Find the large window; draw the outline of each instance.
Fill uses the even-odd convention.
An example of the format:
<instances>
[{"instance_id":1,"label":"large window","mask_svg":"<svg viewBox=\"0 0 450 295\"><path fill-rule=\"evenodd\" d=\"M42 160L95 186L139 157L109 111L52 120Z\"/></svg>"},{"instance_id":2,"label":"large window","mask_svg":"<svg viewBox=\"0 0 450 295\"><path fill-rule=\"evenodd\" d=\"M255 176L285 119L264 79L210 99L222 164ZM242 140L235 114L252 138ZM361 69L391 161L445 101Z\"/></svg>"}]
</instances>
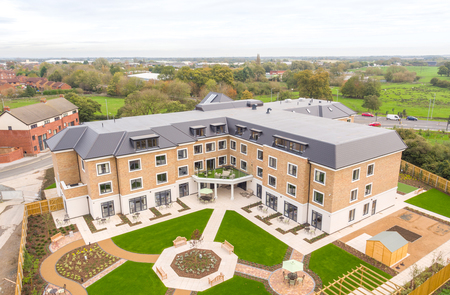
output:
<instances>
[{"instance_id":1,"label":"large window","mask_svg":"<svg viewBox=\"0 0 450 295\"><path fill-rule=\"evenodd\" d=\"M257 152L257 159L262 161L263 159L263 151L258 149Z\"/></svg>"},{"instance_id":2,"label":"large window","mask_svg":"<svg viewBox=\"0 0 450 295\"><path fill-rule=\"evenodd\" d=\"M349 222L354 221L355 217L355 210L357 209L353 209L349 211Z\"/></svg>"},{"instance_id":3,"label":"large window","mask_svg":"<svg viewBox=\"0 0 450 295\"><path fill-rule=\"evenodd\" d=\"M222 141L218 141L218 148L219 150L223 150L226 149L226 140L220 140Z\"/></svg>"},{"instance_id":4,"label":"large window","mask_svg":"<svg viewBox=\"0 0 450 295\"><path fill-rule=\"evenodd\" d=\"M195 162L194 163L194 167L196 171L199 171L203 170L203 161L197 161Z\"/></svg>"},{"instance_id":5,"label":"large window","mask_svg":"<svg viewBox=\"0 0 450 295\"><path fill-rule=\"evenodd\" d=\"M184 183L179 185L179 197L184 197L189 195L189 185L188 183Z\"/></svg>"},{"instance_id":6,"label":"large window","mask_svg":"<svg viewBox=\"0 0 450 295\"><path fill-rule=\"evenodd\" d=\"M106 163L97 164L97 175L109 174L110 172L110 167L109 163L110 162Z\"/></svg>"},{"instance_id":7,"label":"large window","mask_svg":"<svg viewBox=\"0 0 450 295\"><path fill-rule=\"evenodd\" d=\"M277 211L277 197L267 192L266 195L266 206L273 209L273 210Z\"/></svg>"},{"instance_id":8,"label":"large window","mask_svg":"<svg viewBox=\"0 0 450 295\"><path fill-rule=\"evenodd\" d=\"M156 175L157 177L157 184L161 184L166 183L168 182L167 173L165 172L166 173L161 173Z\"/></svg>"},{"instance_id":9,"label":"large window","mask_svg":"<svg viewBox=\"0 0 450 295\"><path fill-rule=\"evenodd\" d=\"M359 169L354 169L352 173L352 181L356 181L359 180L360 176L360 169L358 168Z\"/></svg>"},{"instance_id":10,"label":"large window","mask_svg":"<svg viewBox=\"0 0 450 295\"><path fill-rule=\"evenodd\" d=\"M142 197L133 198L129 200L130 213L133 213L146 210L147 208L147 201L145 196L140 196Z\"/></svg>"},{"instance_id":11,"label":"large window","mask_svg":"<svg viewBox=\"0 0 450 295\"><path fill-rule=\"evenodd\" d=\"M198 144L200 145L194 145L194 154L202 154L203 150L202 152L202 146L203 148L202 144Z\"/></svg>"},{"instance_id":12,"label":"large window","mask_svg":"<svg viewBox=\"0 0 450 295\"><path fill-rule=\"evenodd\" d=\"M309 144L305 143L301 143L290 139L274 136L274 144L275 146L280 148L287 149L287 150L299 153L303 153L305 151L306 147Z\"/></svg>"},{"instance_id":13,"label":"large window","mask_svg":"<svg viewBox=\"0 0 450 295\"><path fill-rule=\"evenodd\" d=\"M178 160L187 159L188 157L188 152L186 147L185 149L181 149L177 151L177 156Z\"/></svg>"},{"instance_id":14,"label":"large window","mask_svg":"<svg viewBox=\"0 0 450 295\"><path fill-rule=\"evenodd\" d=\"M191 134L196 137L201 137L205 136L205 131L206 127L202 126L194 126L196 127L191 127Z\"/></svg>"},{"instance_id":15,"label":"large window","mask_svg":"<svg viewBox=\"0 0 450 295\"><path fill-rule=\"evenodd\" d=\"M297 221L297 214L298 210L297 206L295 206L285 201L284 212L284 216L285 216L293 220L293 221Z\"/></svg>"},{"instance_id":16,"label":"large window","mask_svg":"<svg viewBox=\"0 0 450 295\"><path fill-rule=\"evenodd\" d=\"M223 125L219 125L213 126L214 133L217 134L221 134L225 133L225 124Z\"/></svg>"},{"instance_id":17,"label":"large window","mask_svg":"<svg viewBox=\"0 0 450 295\"><path fill-rule=\"evenodd\" d=\"M358 194L358 189L355 189L351 191L350 203L351 202L352 202L356 200L357 200Z\"/></svg>"},{"instance_id":18,"label":"large window","mask_svg":"<svg viewBox=\"0 0 450 295\"><path fill-rule=\"evenodd\" d=\"M155 160L156 166L162 166L167 164L166 157L166 155L159 155L155 157Z\"/></svg>"},{"instance_id":19,"label":"large window","mask_svg":"<svg viewBox=\"0 0 450 295\"><path fill-rule=\"evenodd\" d=\"M243 171L247 171L247 162L243 160L241 160L240 164L241 168Z\"/></svg>"},{"instance_id":20,"label":"large window","mask_svg":"<svg viewBox=\"0 0 450 295\"><path fill-rule=\"evenodd\" d=\"M374 173L374 165L376 164L370 164L369 166L368 164L367 171L367 176L372 176Z\"/></svg>"},{"instance_id":21,"label":"large window","mask_svg":"<svg viewBox=\"0 0 450 295\"><path fill-rule=\"evenodd\" d=\"M219 166L222 166L227 164L227 157L225 156L222 156L218 157L218 160Z\"/></svg>"},{"instance_id":22,"label":"large window","mask_svg":"<svg viewBox=\"0 0 450 295\"><path fill-rule=\"evenodd\" d=\"M114 202L112 201L107 202L101 203L102 218L104 218L115 215L114 206Z\"/></svg>"},{"instance_id":23,"label":"large window","mask_svg":"<svg viewBox=\"0 0 450 295\"><path fill-rule=\"evenodd\" d=\"M99 184L100 194L104 194L111 193L112 191L112 183L110 182L105 182L107 183L103 183Z\"/></svg>"},{"instance_id":24,"label":"large window","mask_svg":"<svg viewBox=\"0 0 450 295\"><path fill-rule=\"evenodd\" d=\"M365 186L365 196L368 196L372 194L372 184L369 184Z\"/></svg>"},{"instance_id":25,"label":"large window","mask_svg":"<svg viewBox=\"0 0 450 295\"><path fill-rule=\"evenodd\" d=\"M325 184L325 174L326 176L325 172L315 169L314 177L314 181L322 184Z\"/></svg>"},{"instance_id":26,"label":"large window","mask_svg":"<svg viewBox=\"0 0 450 295\"><path fill-rule=\"evenodd\" d=\"M230 156L230 164L234 166L236 166L236 157L232 156Z\"/></svg>"},{"instance_id":27,"label":"large window","mask_svg":"<svg viewBox=\"0 0 450 295\"><path fill-rule=\"evenodd\" d=\"M292 196L295 197L296 195L296 186L292 184L288 183L287 184L287 194Z\"/></svg>"},{"instance_id":28,"label":"large window","mask_svg":"<svg viewBox=\"0 0 450 295\"><path fill-rule=\"evenodd\" d=\"M313 200L314 202L319 204L322 205L324 204L324 194L318 191L316 191L314 190L313 196Z\"/></svg>"},{"instance_id":29,"label":"large window","mask_svg":"<svg viewBox=\"0 0 450 295\"><path fill-rule=\"evenodd\" d=\"M259 167L257 167L257 176L261 178L263 178L263 168Z\"/></svg>"},{"instance_id":30,"label":"large window","mask_svg":"<svg viewBox=\"0 0 450 295\"><path fill-rule=\"evenodd\" d=\"M136 140L135 143L135 149L138 150L144 150L153 148L158 147L158 138L151 138L149 139Z\"/></svg>"},{"instance_id":31,"label":"large window","mask_svg":"<svg viewBox=\"0 0 450 295\"><path fill-rule=\"evenodd\" d=\"M230 140L230 149L235 150L236 150L236 141Z\"/></svg>"},{"instance_id":32,"label":"large window","mask_svg":"<svg viewBox=\"0 0 450 295\"><path fill-rule=\"evenodd\" d=\"M270 168L277 169L277 159L273 157L269 156L269 162L268 164Z\"/></svg>"},{"instance_id":33,"label":"large window","mask_svg":"<svg viewBox=\"0 0 450 295\"><path fill-rule=\"evenodd\" d=\"M246 155L247 153L247 145L243 144L242 145L241 143L240 148L241 153Z\"/></svg>"},{"instance_id":34,"label":"large window","mask_svg":"<svg viewBox=\"0 0 450 295\"><path fill-rule=\"evenodd\" d=\"M181 166L183 167L179 167L178 170L178 175L179 177L183 177L188 175L188 166Z\"/></svg>"},{"instance_id":35,"label":"large window","mask_svg":"<svg viewBox=\"0 0 450 295\"><path fill-rule=\"evenodd\" d=\"M131 185L131 190L141 189L143 187L142 182L142 178L136 178L138 179L133 179L130 181Z\"/></svg>"},{"instance_id":36,"label":"large window","mask_svg":"<svg viewBox=\"0 0 450 295\"><path fill-rule=\"evenodd\" d=\"M167 205L171 203L171 190L164 190L166 191L156 192L155 195L155 202L156 206L158 206Z\"/></svg>"},{"instance_id":37,"label":"large window","mask_svg":"<svg viewBox=\"0 0 450 295\"><path fill-rule=\"evenodd\" d=\"M209 143L206 143L205 147L206 151L207 152L211 152L215 151L215 143L213 142Z\"/></svg>"},{"instance_id":38,"label":"large window","mask_svg":"<svg viewBox=\"0 0 450 295\"><path fill-rule=\"evenodd\" d=\"M288 175L295 177L297 177L297 165L296 165L289 163L288 164Z\"/></svg>"},{"instance_id":39,"label":"large window","mask_svg":"<svg viewBox=\"0 0 450 295\"><path fill-rule=\"evenodd\" d=\"M138 160L133 160L129 161L129 168L130 172L133 171L141 170L141 166L140 159L136 159Z\"/></svg>"},{"instance_id":40,"label":"large window","mask_svg":"<svg viewBox=\"0 0 450 295\"><path fill-rule=\"evenodd\" d=\"M268 185L273 187L276 188L276 178L273 176L269 175L268 178Z\"/></svg>"}]
</instances>

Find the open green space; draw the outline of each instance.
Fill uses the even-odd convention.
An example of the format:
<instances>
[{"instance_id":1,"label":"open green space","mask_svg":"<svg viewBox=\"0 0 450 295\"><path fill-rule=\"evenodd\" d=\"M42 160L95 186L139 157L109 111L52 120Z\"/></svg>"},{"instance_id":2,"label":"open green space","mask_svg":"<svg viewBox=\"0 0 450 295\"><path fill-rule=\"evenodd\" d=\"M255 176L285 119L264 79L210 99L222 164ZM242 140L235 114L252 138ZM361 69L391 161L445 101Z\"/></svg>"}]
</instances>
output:
<instances>
[{"instance_id":1,"label":"open green space","mask_svg":"<svg viewBox=\"0 0 450 295\"><path fill-rule=\"evenodd\" d=\"M422 130L418 130L417 133L423 137L428 141L433 144L437 143L441 143L441 144L449 141L450 139L450 132L440 131ZM446 124L447 123L443 124L443 129L445 129L446 125Z\"/></svg>"},{"instance_id":2,"label":"open green space","mask_svg":"<svg viewBox=\"0 0 450 295\"><path fill-rule=\"evenodd\" d=\"M432 189L427 191L405 201L405 202L422 208L436 213L450 218L450 196L436 189Z\"/></svg>"},{"instance_id":3,"label":"open green space","mask_svg":"<svg viewBox=\"0 0 450 295\"><path fill-rule=\"evenodd\" d=\"M287 245L265 231L236 212L234 211L226 211L225 215L222 221L221 225L215 238L215 242L223 242L226 240L233 245L235 254L241 259L265 265L271 266L282 262L288 247Z\"/></svg>"},{"instance_id":4,"label":"open green space","mask_svg":"<svg viewBox=\"0 0 450 295\"><path fill-rule=\"evenodd\" d=\"M329 244L325 246L313 252L312 251L309 268L313 271L320 277L324 286L328 285L340 277L342 277L362 264L380 274L388 280L391 276L359 259L333 244ZM369 285L365 285L367 289L372 289ZM345 285L349 288L351 286Z\"/></svg>"},{"instance_id":5,"label":"open green space","mask_svg":"<svg viewBox=\"0 0 450 295\"><path fill-rule=\"evenodd\" d=\"M180 236L190 239L192 232L198 228L202 233L213 211L212 209L205 209L186 215L182 216L140 229L111 238L117 246L125 250L132 252L146 254L159 254L166 248L173 246L173 240Z\"/></svg>"},{"instance_id":6,"label":"open green space","mask_svg":"<svg viewBox=\"0 0 450 295\"><path fill-rule=\"evenodd\" d=\"M403 193L407 194L416 190L418 188L405 184L399 182L398 184L398 188L397 190Z\"/></svg>"},{"instance_id":7,"label":"open green space","mask_svg":"<svg viewBox=\"0 0 450 295\"><path fill-rule=\"evenodd\" d=\"M107 115L106 106L106 102L107 100L108 113L110 113L110 116L116 115L119 108L123 106L125 103L125 99L123 98L116 98L101 96L90 96L88 97L102 105L101 110L103 115ZM96 114L100 114L98 111Z\"/></svg>"},{"instance_id":8,"label":"open green space","mask_svg":"<svg viewBox=\"0 0 450 295\"><path fill-rule=\"evenodd\" d=\"M115 295L130 294L141 295L148 294L163 295L167 290L167 288L152 269L153 264L128 261L87 288L88 294L91 295Z\"/></svg>"},{"instance_id":9,"label":"open green space","mask_svg":"<svg viewBox=\"0 0 450 295\"><path fill-rule=\"evenodd\" d=\"M234 276L234 277L205 291L197 293L203 295L224 295L235 294L256 295L263 295L270 294L265 288L263 283L248 279L238 276Z\"/></svg>"},{"instance_id":10,"label":"open green space","mask_svg":"<svg viewBox=\"0 0 450 295\"><path fill-rule=\"evenodd\" d=\"M45 188L45 190L56 188L56 183L54 183Z\"/></svg>"}]
</instances>

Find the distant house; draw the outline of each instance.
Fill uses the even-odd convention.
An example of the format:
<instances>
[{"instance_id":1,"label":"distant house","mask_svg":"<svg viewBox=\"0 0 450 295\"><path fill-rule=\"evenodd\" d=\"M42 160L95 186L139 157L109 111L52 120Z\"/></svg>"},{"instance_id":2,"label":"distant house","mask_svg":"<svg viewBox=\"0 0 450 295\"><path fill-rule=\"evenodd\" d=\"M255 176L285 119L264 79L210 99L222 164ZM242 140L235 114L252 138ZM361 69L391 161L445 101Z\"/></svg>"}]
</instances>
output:
<instances>
[{"instance_id":1,"label":"distant house","mask_svg":"<svg viewBox=\"0 0 450 295\"><path fill-rule=\"evenodd\" d=\"M0 80L15 78L16 76L14 72L15 71L5 70L0 70Z\"/></svg>"},{"instance_id":2,"label":"distant house","mask_svg":"<svg viewBox=\"0 0 450 295\"><path fill-rule=\"evenodd\" d=\"M15 87L7 83L4 83L0 82L0 92L1 92L8 89L14 89Z\"/></svg>"},{"instance_id":3,"label":"distant house","mask_svg":"<svg viewBox=\"0 0 450 295\"><path fill-rule=\"evenodd\" d=\"M428 66L437 66L437 62L435 61L427 61Z\"/></svg>"},{"instance_id":4,"label":"distant house","mask_svg":"<svg viewBox=\"0 0 450 295\"><path fill-rule=\"evenodd\" d=\"M56 90L60 89L64 90L71 89L72 87L66 83L60 82L49 81L45 78L37 77L17 76L16 79L18 79L19 83L23 85L30 86L40 91L49 90Z\"/></svg>"},{"instance_id":5,"label":"distant house","mask_svg":"<svg viewBox=\"0 0 450 295\"><path fill-rule=\"evenodd\" d=\"M59 132L69 126L79 125L78 107L62 97L47 101L44 97L40 103L12 109L5 107L4 112L0 114L0 146L5 147L21 147L23 151L29 154L36 154L47 148L46 140Z\"/></svg>"}]
</instances>

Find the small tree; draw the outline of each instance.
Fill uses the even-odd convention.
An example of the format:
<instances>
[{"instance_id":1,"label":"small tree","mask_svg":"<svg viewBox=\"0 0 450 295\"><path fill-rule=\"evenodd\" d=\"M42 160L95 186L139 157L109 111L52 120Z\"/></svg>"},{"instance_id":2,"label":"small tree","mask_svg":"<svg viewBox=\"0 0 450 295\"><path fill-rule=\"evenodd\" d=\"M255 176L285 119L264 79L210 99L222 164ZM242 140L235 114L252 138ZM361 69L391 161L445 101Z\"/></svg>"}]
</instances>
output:
<instances>
[{"instance_id":1,"label":"small tree","mask_svg":"<svg viewBox=\"0 0 450 295\"><path fill-rule=\"evenodd\" d=\"M190 245L190 247L195 249L196 248L200 246L203 241L203 237L201 232L197 229L195 230L194 230L189 241Z\"/></svg>"},{"instance_id":2,"label":"small tree","mask_svg":"<svg viewBox=\"0 0 450 295\"><path fill-rule=\"evenodd\" d=\"M364 97L364 102L361 106L371 110L379 110L382 104L381 100L376 96L374 95L371 95Z\"/></svg>"},{"instance_id":3,"label":"small tree","mask_svg":"<svg viewBox=\"0 0 450 295\"><path fill-rule=\"evenodd\" d=\"M253 95L250 91L246 90L242 93L241 99L244 100L249 99L253 99Z\"/></svg>"}]
</instances>

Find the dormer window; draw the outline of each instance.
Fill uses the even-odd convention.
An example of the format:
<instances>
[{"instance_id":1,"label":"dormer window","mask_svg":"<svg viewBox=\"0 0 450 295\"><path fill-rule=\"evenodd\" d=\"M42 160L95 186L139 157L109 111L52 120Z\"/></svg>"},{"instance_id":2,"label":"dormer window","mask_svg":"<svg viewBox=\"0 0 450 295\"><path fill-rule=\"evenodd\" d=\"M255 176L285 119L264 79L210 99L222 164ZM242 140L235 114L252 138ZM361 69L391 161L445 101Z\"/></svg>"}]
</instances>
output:
<instances>
[{"instance_id":1,"label":"dormer window","mask_svg":"<svg viewBox=\"0 0 450 295\"><path fill-rule=\"evenodd\" d=\"M242 136L245 131L247 128L246 126L240 125L237 124L236 126L236 130L235 134L239 136Z\"/></svg>"},{"instance_id":2,"label":"dormer window","mask_svg":"<svg viewBox=\"0 0 450 295\"><path fill-rule=\"evenodd\" d=\"M147 135L131 137L130 139L132 142L136 151L140 151L145 150L156 148L159 146L159 135L155 134L150 134L152 135Z\"/></svg>"},{"instance_id":3,"label":"dormer window","mask_svg":"<svg viewBox=\"0 0 450 295\"><path fill-rule=\"evenodd\" d=\"M225 127L226 123L213 123L212 125L211 123L211 128L214 134L222 134L226 132L225 129L226 129Z\"/></svg>"},{"instance_id":4,"label":"dormer window","mask_svg":"<svg viewBox=\"0 0 450 295\"><path fill-rule=\"evenodd\" d=\"M206 135L205 131L206 127L201 125L197 125L199 126L192 126L190 127L191 133L194 137L204 137Z\"/></svg>"},{"instance_id":5,"label":"dormer window","mask_svg":"<svg viewBox=\"0 0 450 295\"><path fill-rule=\"evenodd\" d=\"M250 129L251 132L250 139L253 140L257 141L260 137L262 133L262 131L257 129Z\"/></svg>"},{"instance_id":6,"label":"dormer window","mask_svg":"<svg viewBox=\"0 0 450 295\"><path fill-rule=\"evenodd\" d=\"M306 150L306 146L308 146L308 143L306 143L291 139L276 135L274 135L274 146L284 149L294 152L298 153L302 153Z\"/></svg>"}]
</instances>

